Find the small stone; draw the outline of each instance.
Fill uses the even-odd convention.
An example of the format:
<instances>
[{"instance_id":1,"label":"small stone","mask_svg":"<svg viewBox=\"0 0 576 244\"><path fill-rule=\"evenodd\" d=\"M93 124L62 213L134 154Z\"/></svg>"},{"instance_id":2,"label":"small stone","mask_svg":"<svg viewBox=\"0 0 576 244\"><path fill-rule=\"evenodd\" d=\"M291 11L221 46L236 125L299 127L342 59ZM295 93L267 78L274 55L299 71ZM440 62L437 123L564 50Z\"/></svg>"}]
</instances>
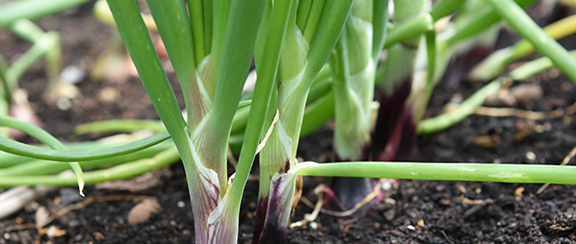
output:
<instances>
[{"instance_id":1,"label":"small stone","mask_svg":"<svg viewBox=\"0 0 576 244\"><path fill-rule=\"evenodd\" d=\"M47 229L46 235L50 238L59 237L61 237L67 234L66 230L62 230L57 227L53 225Z\"/></svg>"},{"instance_id":2,"label":"small stone","mask_svg":"<svg viewBox=\"0 0 576 244\"><path fill-rule=\"evenodd\" d=\"M49 219L49 214L47 209L43 206L42 206L38 208L35 214L35 220L37 229L39 229L45 226L47 223Z\"/></svg>"},{"instance_id":3,"label":"small stone","mask_svg":"<svg viewBox=\"0 0 576 244\"><path fill-rule=\"evenodd\" d=\"M417 224L418 227L421 227L425 225L425 223L423 219L420 219Z\"/></svg>"},{"instance_id":4,"label":"small stone","mask_svg":"<svg viewBox=\"0 0 576 244\"><path fill-rule=\"evenodd\" d=\"M512 107L516 105L517 103L516 99L511 95L507 89L503 89L498 92L498 94L488 96L485 100L484 103L485 106L494 107Z\"/></svg>"},{"instance_id":5,"label":"small stone","mask_svg":"<svg viewBox=\"0 0 576 244\"><path fill-rule=\"evenodd\" d=\"M178 201L177 204L178 207L183 208L185 207L185 202L183 201Z\"/></svg>"},{"instance_id":6,"label":"small stone","mask_svg":"<svg viewBox=\"0 0 576 244\"><path fill-rule=\"evenodd\" d=\"M523 193L525 189L524 187L519 187L517 188L516 188L514 192L514 196L518 197L522 197Z\"/></svg>"},{"instance_id":7,"label":"small stone","mask_svg":"<svg viewBox=\"0 0 576 244\"><path fill-rule=\"evenodd\" d=\"M540 85L536 84L521 84L510 88L510 94L515 98L517 102L525 105L529 105L533 102L543 97L543 90Z\"/></svg>"},{"instance_id":8,"label":"small stone","mask_svg":"<svg viewBox=\"0 0 576 244\"><path fill-rule=\"evenodd\" d=\"M392 183L388 181L384 181L382 185L382 190L386 191L392 188Z\"/></svg>"},{"instance_id":9,"label":"small stone","mask_svg":"<svg viewBox=\"0 0 576 244\"><path fill-rule=\"evenodd\" d=\"M71 108L71 102L69 98L61 97L57 99L56 105L59 110L64 111L65 111Z\"/></svg>"},{"instance_id":10,"label":"small stone","mask_svg":"<svg viewBox=\"0 0 576 244\"><path fill-rule=\"evenodd\" d=\"M120 93L118 89L110 87L109 87L102 89L98 94L98 98L101 102L108 103L112 103L116 101L116 100L120 95Z\"/></svg>"},{"instance_id":11,"label":"small stone","mask_svg":"<svg viewBox=\"0 0 576 244\"><path fill-rule=\"evenodd\" d=\"M317 222L310 222L309 225L311 229L315 230L319 227L318 226Z\"/></svg>"},{"instance_id":12,"label":"small stone","mask_svg":"<svg viewBox=\"0 0 576 244\"><path fill-rule=\"evenodd\" d=\"M158 213L162 209L161 207L155 199L146 199L133 207L130 211L128 217L128 222L131 226L132 225L138 224L148 220L152 213Z\"/></svg>"},{"instance_id":13,"label":"small stone","mask_svg":"<svg viewBox=\"0 0 576 244\"><path fill-rule=\"evenodd\" d=\"M533 161L537 158L536 157L535 153L534 153L530 151L531 152L527 152L525 156L527 160L532 161Z\"/></svg>"},{"instance_id":14,"label":"small stone","mask_svg":"<svg viewBox=\"0 0 576 244\"><path fill-rule=\"evenodd\" d=\"M66 66L62 71L60 74L60 81L64 83L73 84L77 84L81 82L85 77L86 76L86 72L80 67L75 65L70 65L72 66Z\"/></svg>"}]
</instances>

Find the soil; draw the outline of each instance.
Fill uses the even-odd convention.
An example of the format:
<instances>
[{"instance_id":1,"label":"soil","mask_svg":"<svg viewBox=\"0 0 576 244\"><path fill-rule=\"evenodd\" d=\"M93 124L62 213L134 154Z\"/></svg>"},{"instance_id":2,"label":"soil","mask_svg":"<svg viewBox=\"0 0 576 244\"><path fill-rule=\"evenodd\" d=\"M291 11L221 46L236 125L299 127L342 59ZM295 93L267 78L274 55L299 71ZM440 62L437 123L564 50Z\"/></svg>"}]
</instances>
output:
<instances>
[{"instance_id":1,"label":"soil","mask_svg":"<svg viewBox=\"0 0 576 244\"><path fill-rule=\"evenodd\" d=\"M393 183L383 202L365 218L354 222L346 222L321 213L315 223L289 231L289 243L576 243L576 186L551 185L542 194L536 194L540 184L516 184L465 182L444 182L399 180ZM136 191L98 189L89 185L85 191L92 203L77 196L75 188L60 188L35 201L19 212L0 221L0 243L194 243L193 217L190 208L190 201L182 166L178 163L154 173L161 181L148 189ZM560 118L534 121L512 117L493 117L473 115L447 130L418 138L421 157L424 161L463 162L559 164L576 144L576 127L574 114ZM85 122L116 118L153 119L157 117L138 79L93 81L88 78L78 85L83 96L74 100L70 109L61 110L42 101L42 94L46 81L43 62L39 61L20 81L20 86L28 91L30 101L43 123L43 128L65 142L94 139L103 135L75 136L72 127ZM107 45L111 30L93 19L91 13L93 2L35 22L43 29L58 31L62 36L63 64L90 67L96 57ZM522 109L545 111L566 107L576 102L576 85L553 69L528 81L543 88L543 96L536 101L518 105ZM328 125L300 141L299 157L314 161L330 161L333 130ZM456 86L444 83L437 87L430 102L427 116L439 115L443 106L456 97L467 97L483 85L465 80ZM251 243L257 192L257 181L249 181L242 204L239 234L239 243ZM35 229L13 230L16 225L35 223L35 214L40 206L44 206L52 213L77 203L81 205L49 224L56 236L49 237ZM138 203L141 196L154 197L162 209L140 224L131 225L126 222L130 210ZM0 33L0 52L10 63L32 45L3 29ZM312 190L327 179L306 177L302 195L314 204L316 200ZM296 208L293 221L300 220L313 210L302 202ZM105 89L118 91L117 99L111 102L98 95ZM536 128L520 140L514 138L524 130L526 124ZM561 42L570 49L576 48L575 38L569 38ZM489 135L493 144L479 144L477 138ZM175 85L175 75L169 74Z\"/></svg>"}]
</instances>

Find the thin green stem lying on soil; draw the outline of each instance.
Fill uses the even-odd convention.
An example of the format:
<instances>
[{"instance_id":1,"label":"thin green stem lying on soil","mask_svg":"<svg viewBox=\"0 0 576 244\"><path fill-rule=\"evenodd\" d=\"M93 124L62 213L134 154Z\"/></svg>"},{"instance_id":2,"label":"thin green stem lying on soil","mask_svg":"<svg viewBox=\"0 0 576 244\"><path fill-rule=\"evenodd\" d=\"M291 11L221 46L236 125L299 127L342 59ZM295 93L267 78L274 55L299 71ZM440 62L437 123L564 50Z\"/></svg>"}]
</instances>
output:
<instances>
[{"instance_id":1,"label":"thin green stem lying on soil","mask_svg":"<svg viewBox=\"0 0 576 244\"><path fill-rule=\"evenodd\" d=\"M535 165L491 164L463 163L437 163L387 162L347 162L345 163L330 163L316 164L310 167L304 167L295 173L299 175L329 177L356 177L385 178L421 180L464 181L479 181L513 183L541 183L564 184L576 185L576 178L573 177L576 173L576 167L568 166Z\"/></svg>"}]
</instances>

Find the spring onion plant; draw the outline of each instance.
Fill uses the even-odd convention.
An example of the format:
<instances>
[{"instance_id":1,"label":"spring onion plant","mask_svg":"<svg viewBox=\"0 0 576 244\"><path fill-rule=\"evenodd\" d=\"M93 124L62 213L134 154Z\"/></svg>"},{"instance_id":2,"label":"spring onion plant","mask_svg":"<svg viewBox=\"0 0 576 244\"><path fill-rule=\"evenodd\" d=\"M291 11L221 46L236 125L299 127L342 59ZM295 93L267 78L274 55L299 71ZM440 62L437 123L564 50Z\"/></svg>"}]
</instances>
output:
<instances>
[{"instance_id":1,"label":"spring onion plant","mask_svg":"<svg viewBox=\"0 0 576 244\"><path fill-rule=\"evenodd\" d=\"M182 88L187 114L183 116L152 42L136 0L107 0L117 28L166 131L144 139L113 146L105 145L92 150L59 144L38 128L6 117L0 117L0 125L17 128L38 138L53 148L31 146L0 137L0 150L32 158L62 162L78 162L77 166L87 169L99 167L114 159L125 163L108 168L86 172L77 178L48 175L28 176L17 170L14 162L0 171L0 186L47 184L54 185L73 185L79 179L89 183L136 175L168 164L180 158L184 166L191 199L197 243L237 243L241 199L255 156L260 153L260 184L254 236L254 243L285 243L292 205L297 199L295 187L300 176L351 177L540 183L576 184L574 167L562 166L486 164L366 162L366 146L375 141L371 139L369 122L375 77L387 77L387 86L394 90L389 97L395 97L399 86L404 88L402 105L381 103L380 108L397 109L396 115L379 119L392 125L387 141L399 140L398 130L403 131L409 126L397 127L398 118L405 118L415 129L414 114L423 113L413 107L423 106L416 88L424 86L426 93L431 90L436 64L437 43L433 22L455 11L463 2L458 0L441 0L427 13L426 1L414 0L415 8L406 1L396 1L393 23L388 25L386 15L387 1L256 0L190 1L188 5L182 0L146 1ZM340 160L345 162L320 164L312 162L296 163L297 142L303 132L308 133L318 122L308 122L314 126L303 128L306 118L319 121L328 117L322 112L331 106L335 108L325 114L336 113L335 149ZM528 40L540 51L565 73L575 59L559 47L541 47L551 44L542 38L543 31L532 23L517 4L510 0L493 1L487 14L495 23L502 17L522 34L535 33ZM242 140L237 168L230 178L226 167L229 145L234 140ZM242 98L243 87L253 59L257 75L254 91ZM398 159L399 143L390 154L378 153L373 159ZM387 49L387 58L381 66L377 66L382 46ZM41 168L41 162L27 161L21 164ZM483 25L468 31L478 33L491 25ZM147 159L128 158L135 151ZM162 131L161 125L141 125ZM122 129L121 125L110 123L108 128ZM523 27L512 16L516 17L529 27ZM512 15L503 9L512 9ZM387 36L386 26L391 26Z\"/></svg>"},{"instance_id":2,"label":"spring onion plant","mask_svg":"<svg viewBox=\"0 0 576 244\"><path fill-rule=\"evenodd\" d=\"M260 185L256 216L256 223L253 242L274 243L280 240L285 240L292 204L294 192L294 182L283 183L281 179L271 180L276 173L286 173L296 165L296 155L302 120L305 111L306 99L314 80L331 53L341 33L352 5L352 1L301 1L292 6L287 19L287 31L283 38L284 45L280 54L278 80L278 87L269 114L278 113L277 121L270 122L270 117L268 124L273 124L274 129L260 155ZM259 34L259 43L263 42L264 35L270 35L271 29L263 25ZM262 56L262 50L258 48L255 57L258 72L258 63L267 62ZM267 13L273 13L275 8L279 7L277 3L268 7L264 20L264 25L270 18Z\"/></svg>"},{"instance_id":3,"label":"spring onion plant","mask_svg":"<svg viewBox=\"0 0 576 244\"><path fill-rule=\"evenodd\" d=\"M369 159L368 155L371 144L371 128L373 110L372 106L374 93L374 82L379 58L386 38L388 18L388 1L355 1L353 7L342 34L330 59L333 81L333 88L335 104L335 123L334 150L337 161L361 161ZM339 201L345 208L350 209L374 191L372 180L367 178L333 178L332 187L338 199L326 199L329 206L331 201ZM380 201L375 199L374 204Z\"/></svg>"}]
</instances>

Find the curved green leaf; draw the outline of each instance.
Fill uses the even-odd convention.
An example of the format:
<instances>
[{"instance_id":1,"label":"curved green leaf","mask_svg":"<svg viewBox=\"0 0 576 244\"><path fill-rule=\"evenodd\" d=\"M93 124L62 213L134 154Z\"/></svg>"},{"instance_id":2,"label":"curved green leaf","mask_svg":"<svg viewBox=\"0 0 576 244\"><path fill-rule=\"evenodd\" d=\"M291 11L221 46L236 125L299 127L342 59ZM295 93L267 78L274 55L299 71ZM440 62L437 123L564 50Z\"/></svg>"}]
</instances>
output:
<instances>
[{"instance_id":1,"label":"curved green leaf","mask_svg":"<svg viewBox=\"0 0 576 244\"><path fill-rule=\"evenodd\" d=\"M75 161L83 161L92 160L115 156L126 154L138 151L157 144L170 138L170 136L166 131L140 140L128 143L124 143L119 145L114 145L104 148L88 151L58 151L29 145L11 140L4 137L0 137L0 150L14 154L34 158L64 162Z\"/></svg>"}]
</instances>

